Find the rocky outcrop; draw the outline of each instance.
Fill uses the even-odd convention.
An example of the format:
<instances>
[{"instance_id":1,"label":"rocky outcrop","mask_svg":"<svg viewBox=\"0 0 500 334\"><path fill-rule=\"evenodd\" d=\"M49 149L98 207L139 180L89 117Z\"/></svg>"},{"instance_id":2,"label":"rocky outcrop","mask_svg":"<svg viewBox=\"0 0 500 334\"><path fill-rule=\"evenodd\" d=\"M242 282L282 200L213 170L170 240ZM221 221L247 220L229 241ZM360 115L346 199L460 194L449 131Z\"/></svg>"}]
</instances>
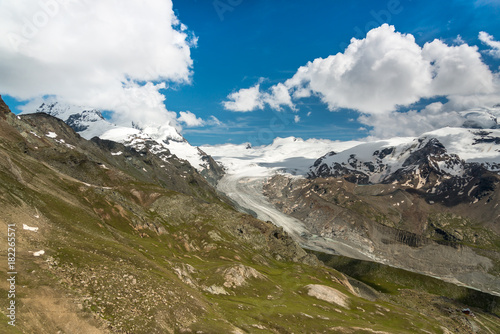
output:
<instances>
[{"instance_id":1,"label":"rocky outcrop","mask_svg":"<svg viewBox=\"0 0 500 334\"><path fill-rule=\"evenodd\" d=\"M204 161L206 168L200 171L200 173L211 185L215 187L217 183L225 174L223 167L213 159L213 158L198 147L198 151L200 152L201 158Z\"/></svg>"},{"instance_id":2,"label":"rocky outcrop","mask_svg":"<svg viewBox=\"0 0 500 334\"><path fill-rule=\"evenodd\" d=\"M349 308L349 297L337 290L327 286L315 284L310 284L305 287L308 291L308 296L312 296L324 301L338 305L345 308Z\"/></svg>"},{"instance_id":3,"label":"rocky outcrop","mask_svg":"<svg viewBox=\"0 0 500 334\"><path fill-rule=\"evenodd\" d=\"M446 207L438 202L430 203L425 192L421 193L396 183L367 185L356 185L343 178L292 179L282 175L275 175L264 186L264 193L279 210L302 221L311 234L332 240L332 254L342 253L344 245L354 248L375 261L418 272L453 280L457 280L482 290L500 294L500 279L494 277L490 273L493 263L499 264L500 250L497 243L500 242L500 232L498 228L500 211L497 204L500 199L499 191L491 191L491 200L485 197L473 205L468 202ZM347 252L346 256L357 256ZM489 249L489 254L481 250Z\"/></svg>"},{"instance_id":4,"label":"rocky outcrop","mask_svg":"<svg viewBox=\"0 0 500 334\"><path fill-rule=\"evenodd\" d=\"M243 286L248 284L248 280L253 279L265 280L266 277L253 268L239 264L240 265L233 266L229 268L219 271L222 275L224 277L224 281L223 286L227 288L234 288Z\"/></svg>"},{"instance_id":5,"label":"rocky outcrop","mask_svg":"<svg viewBox=\"0 0 500 334\"><path fill-rule=\"evenodd\" d=\"M431 240L430 240L424 236L414 233L386 226L379 224L374 224L374 227L380 235L380 241L383 243L388 245L393 244L399 244L404 245L415 248L421 247L431 243Z\"/></svg>"},{"instance_id":6,"label":"rocky outcrop","mask_svg":"<svg viewBox=\"0 0 500 334\"><path fill-rule=\"evenodd\" d=\"M6 119L6 115L10 113L10 110L1 97L1 94L0 97L0 118L5 119Z\"/></svg>"}]
</instances>

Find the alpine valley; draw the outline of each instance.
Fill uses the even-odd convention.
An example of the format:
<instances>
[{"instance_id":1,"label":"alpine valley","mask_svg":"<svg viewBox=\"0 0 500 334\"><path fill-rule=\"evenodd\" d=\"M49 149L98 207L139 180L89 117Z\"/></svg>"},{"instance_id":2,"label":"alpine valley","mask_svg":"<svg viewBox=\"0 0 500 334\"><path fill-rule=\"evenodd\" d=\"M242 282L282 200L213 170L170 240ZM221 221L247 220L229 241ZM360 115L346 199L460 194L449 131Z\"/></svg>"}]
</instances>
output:
<instances>
[{"instance_id":1,"label":"alpine valley","mask_svg":"<svg viewBox=\"0 0 500 334\"><path fill-rule=\"evenodd\" d=\"M496 123L498 108L470 111L470 121L461 128L445 128L416 137L366 142L339 142L280 137L268 146L253 147L247 144L192 147L172 125L119 127L106 120L99 111L54 103L44 104L30 114L14 115L0 97L0 219L2 240L8 240L8 227L15 230L15 263L9 268L6 253L2 252L0 290L4 296L14 289L15 312L9 312L8 298L1 298L2 333L483 333L500 333L500 190L500 132ZM14 286L6 279L15 276Z\"/></svg>"}]
</instances>

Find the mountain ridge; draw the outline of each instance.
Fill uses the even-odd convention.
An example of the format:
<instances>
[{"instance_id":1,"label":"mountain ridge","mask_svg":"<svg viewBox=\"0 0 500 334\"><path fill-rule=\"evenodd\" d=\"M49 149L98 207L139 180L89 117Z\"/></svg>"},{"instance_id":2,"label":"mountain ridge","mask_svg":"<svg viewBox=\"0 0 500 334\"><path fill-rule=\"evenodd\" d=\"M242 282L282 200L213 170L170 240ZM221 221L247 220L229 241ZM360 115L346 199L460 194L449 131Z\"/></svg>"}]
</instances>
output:
<instances>
[{"instance_id":1,"label":"mountain ridge","mask_svg":"<svg viewBox=\"0 0 500 334\"><path fill-rule=\"evenodd\" d=\"M383 184L398 183L413 189L433 202L440 202L450 206L462 202L471 202L478 201L495 189L498 182L496 176L500 168L500 141L495 140L500 134L500 130L476 130L457 128L443 128L423 135L417 138L408 138L390 141L381 141L363 144L346 151L338 153L331 152L318 159L310 169L308 178L327 177L341 177L351 182L359 184ZM454 141L459 142L460 148Z\"/></svg>"},{"instance_id":2,"label":"mountain ridge","mask_svg":"<svg viewBox=\"0 0 500 334\"><path fill-rule=\"evenodd\" d=\"M170 152L179 158L187 161L212 183L216 182L224 173L222 168L208 155L197 147L193 147L178 131L177 129L169 124L139 126L133 123L132 127L120 126L112 123L105 119L100 110L80 106L76 106L65 104L59 102L43 103L36 109L32 111L25 111L21 114L41 113L45 113L55 117L61 119L83 137L90 140L94 137L115 141L133 147L138 151L140 151L147 147L148 151L157 152L163 157L171 156Z\"/></svg>"}]
</instances>

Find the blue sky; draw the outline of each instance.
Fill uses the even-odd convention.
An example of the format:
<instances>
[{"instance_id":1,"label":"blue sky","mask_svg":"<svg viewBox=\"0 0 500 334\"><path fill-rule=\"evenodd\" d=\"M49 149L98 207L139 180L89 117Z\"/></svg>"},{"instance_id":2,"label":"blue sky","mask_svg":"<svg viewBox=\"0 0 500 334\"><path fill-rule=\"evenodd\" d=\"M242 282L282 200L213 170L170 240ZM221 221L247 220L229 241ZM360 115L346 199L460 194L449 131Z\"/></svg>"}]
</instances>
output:
<instances>
[{"instance_id":1,"label":"blue sky","mask_svg":"<svg viewBox=\"0 0 500 334\"><path fill-rule=\"evenodd\" d=\"M314 95L294 100L294 107L273 108L268 104L248 112L235 112L225 108L223 102L228 100L228 95L259 84L262 93L293 77L299 68L316 59L344 52L353 37L363 39L369 31L386 23L394 26L397 33L414 35L416 44L421 46L438 38L449 46L464 43L482 50L482 60L493 74L498 72L500 60L487 52L492 48L479 40L479 32L487 32L498 42L500 38L500 1L421 1L411 0L367 1L235 0L206 1L200 0L174 0L173 7L176 16L187 28L188 34L197 38L196 47L190 46L190 80L166 80L166 88L158 90L167 98L164 102L167 109L174 112L189 111L204 120L202 126L183 126L182 134L194 145L251 142L255 145L270 143L274 137L295 136L305 138L319 138L346 140L366 137L382 113L368 113L370 120L360 121L359 116L366 112L341 106L330 112L329 103ZM436 97L427 94L416 102L396 107L399 112L422 108L433 102L444 104L448 101L446 94ZM8 95L9 91L0 87L0 91L8 104L15 108L20 102ZM209 122L214 116L219 122ZM163 80L151 80L157 84Z\"/></svg>"},{"instance_id":2,"label":"blue sky","mask_svg":"<svg viewBox=\"0 0 500 334\"><path fill-rule=\"evenodd\" d=\"M469 44L482 46L478 39L478 32L485 31L497 36L500 32L500 5L478 5L471 1L319 1L287 1L244 0L219 16L211 1L186 0L174 3L179 18L199 35L199 46L193 51L194 65L194 81L192 87L184 87L180 91L167 93L169 108L176 110L189 109L196 114L211 113L225 123L234 124L227 129L220 129L220 133L211 129L187 129L184 135L195 144L224 142L230 140L238 143L244 141L270 141L271 131L259 132L262 127L271 128L272 120L280 116L279 127L271 129L275 136L316 137L345 140L366 136L366 131L358 130L364 126L355 121L358 113L348 110L329 112L324 104L313 98L301 104L297 113L286 110L279 115L269 109L244 114L230 113L222 108L220 103L231 91L254 85L261 77L266 78L265 86L285 80L294 74L297 68L316 58L343 52L352 37L364 38L367 31L384 23L393 24L399 32L413 34L420 45L437 38L450 41L459 35ZM292 121L296 113L302 119L298 124ZM492 67L499 64L492 62Z\"/></svg>"}]
</instances>

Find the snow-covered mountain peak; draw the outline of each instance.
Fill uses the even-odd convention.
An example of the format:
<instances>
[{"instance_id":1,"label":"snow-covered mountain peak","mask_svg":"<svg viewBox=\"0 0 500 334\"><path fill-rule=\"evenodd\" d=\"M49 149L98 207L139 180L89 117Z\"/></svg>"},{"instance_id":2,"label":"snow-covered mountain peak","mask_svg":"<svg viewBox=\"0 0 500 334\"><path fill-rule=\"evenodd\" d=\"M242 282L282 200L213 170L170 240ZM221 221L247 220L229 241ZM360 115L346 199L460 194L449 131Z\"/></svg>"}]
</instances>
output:
<instances>
[{"instance_id":1,"label":"snow-covered mountain peak","mask_svg":"<svg viewBox=\"0 0 500 334\"><path fill-rule=\"evenodd\" d=\"M457 155L466 162L479 162L500 163L500 129L471 129L447 127L423 134L420 138L436 138L446 149L447 153Z\"/></svg>"},{"instance_id":2,"label":"snow-covered mountain peak","mask_svg":"<svg viewBox=\"0 0 500 334\"><path fill-rule=\"evenodd\" d=\"M137 151L141 151L147 149L155 154L161 154L164 159L169 159L174 154L179 158L188 161L195 168L200 171L209 168L208 163L205 158L206 154L198 148L191 145L180 135L174 138L179 140L174 140L170 135L174 132L160 132L154 130L166 128L147 128L140 130L135 128L119 127L110 130L99 136L102 139L114 141L122 143L130 147L134 147ZM152 136L145 131L151 130Z\"/></svg>"},{"instance_id":3,"label":"snow-covered mountain peak","mask_svg":"<svg viewBox=\"0 0 500 334\"><path fill-rule=\"evenodd\" d=\"M141 131L149 136L154 140L160 142L166 142L167 145L171 141L183 142L187 142L185 139L178 131L175 127L169 124L164 124L160 125L148 125L141 127Z\"/></svg>"},{"instance_id":4,"label":"snow-covered mountain peak","mask_svg":"<svg viewBox=\"0 0 500 334\"><path fill-rule=\"evenodd\" d=\"M22 112L25 114L42 112L63 120L66 123L82 136L87 139L97 136L117 126L115 125L105 119L104 118L99 110L82 106L77 106L56 102L47 102L41 104L37 109L32 112L28 111Z\"/></svg>"},{"instance_id":5,"label":"snow-covered mountain peak","mask_svg":"<svg viewBox=\"0 0 500 334\"><path fill-rule=\"evenodd\" d=\"M488 189L492 174L500 171L500 129L483 130L448 127L423 134L416 138L400 138L396 140L383 140L364 143L341 152L331 152L321 157L311 166L308 176L312 178L321 177L341 177L351 182L360 184L395 183L423 192L430 198L448 203L453 199L459 201L473 201L478 200L484 195L482 191ZM484 189L476 193L469 190L477 188Z\"/></svg>"},{"instance_id":6,"label":"snow-covered mountain peak","mask_svg":"<svg viewBox=\"0 0 500 334\"><path fill-rule=\"evenodd\" d=\"M72 115L79 114L83 111L96 111L102 117L99 111L94 109L83 106L77 106L63 103L59 102L44 102L33 112L42 112L58 118L64 120L68 119ZM26 113L31 113L30 111Z\"/></svg>"},{"instance_id":7,"label":"snow-covered mountain peak","mask_svg":"<svg viewBox=\"0 0 500 334\"><path fill-rule=\"evenodd\" d=\"M289 136L291 137L284 137L286 138L281 137L277 137L275 138L270 146L276 147L278 146L287 145L298 142L303 142L305 141L301 138L297 138L293 136Z\"/></svg>"},{"instance_id":8,"label":"snow-covered mountain peak","mask_svg":"<svg viewBox=\"0 0 500 334\"><path fill-rule=\"evenodd\" d=\"M220 167L216 166L215 162L204 152L197 147L192 146L179 132L177 128L169 123L161 124L136 124L132 123L130 127L126 126L118 126L105 119L99 110L65 104L57 102L45 103L32 112L43 112L58 118L62 120L70 126L84 138L90 139L96 136L104 139L122 143L139 151L148 150L152 153L157 155L166 162L175 155L176 157L187 161L200 172L209 178L215 179L219 177Z\"/></svg>"},{"instance_id":9,"label":"snow-covered mountain peak","mask_svg":"<svg viewBox=\"0 0 500 334\"><path fill-rule=\"evenodd\" d=\"M500 162L500 129L482 130L448 127L423 134L419 137L395 138L388 140L382 140L364 143L344 151L326 154L315 162L310 171L310 176L344 175L348 170L363 174L368 177L367 181L374 183L382 182L394 172L400 168L417 165L428 161L429 157L457 157L467 163L483 163L489 169L494 170Z\"/></svg>"}]
</instances>

